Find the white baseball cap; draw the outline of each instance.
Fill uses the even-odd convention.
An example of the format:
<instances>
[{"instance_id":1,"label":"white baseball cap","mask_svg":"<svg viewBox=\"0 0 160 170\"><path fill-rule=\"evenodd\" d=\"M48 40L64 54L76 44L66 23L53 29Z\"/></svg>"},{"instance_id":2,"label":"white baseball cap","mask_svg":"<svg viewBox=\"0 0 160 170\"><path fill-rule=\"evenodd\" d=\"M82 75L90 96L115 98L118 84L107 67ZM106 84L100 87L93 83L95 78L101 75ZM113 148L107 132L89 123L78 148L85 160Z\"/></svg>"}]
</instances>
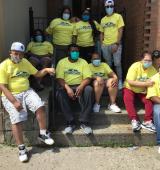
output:
<instances>
[{"instance_id":1,"label":"white baseball cap","mask_svg":"<svg viewBox=\"0 0 160 170\"><path fill-rule=\"evenodd\" d=\"M105 6L110 5L114 5L114 0L106 0L104 4Z\"/></svg>"},{"instance_id":2,"label":"white baseball cap","mask_svg":"<svg viewBox=\"0 0 160 170\"><path fill-rule=\"evenodd\" d=\"M23 44L19 42L13 42L11 46L11 50L13 50L23 52L25 51L25 48Z\"/></svg>"}]
</instances>

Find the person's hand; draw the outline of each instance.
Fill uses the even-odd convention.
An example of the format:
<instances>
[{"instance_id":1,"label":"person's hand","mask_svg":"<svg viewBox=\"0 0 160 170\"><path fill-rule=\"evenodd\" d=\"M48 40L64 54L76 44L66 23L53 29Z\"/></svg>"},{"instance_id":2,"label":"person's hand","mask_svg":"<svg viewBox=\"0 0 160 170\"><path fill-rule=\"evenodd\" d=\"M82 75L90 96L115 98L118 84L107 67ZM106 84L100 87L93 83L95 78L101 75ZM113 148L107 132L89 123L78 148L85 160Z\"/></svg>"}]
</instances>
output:
<instances>
[{"instance_id":1,"label":"person's hand","mask_svg":"<svg viewBox=\"0 0 160 170\"><path fill-rule=\"evenodd\" d=\"M54 75L55 73L55 69L53 68L46 68L47 72L51 75Z\"/></svg>"},{"instance_id":2,"label":"person's hand","mask_svg":"<svg viewBox=\"0 0 160 170\"><path fill-rule=\"evenodd\" d=\"M81 85L79 85L76 89L75 96L78 97L82 94L84 87Z\"/></svg>"},{"instance_id":3,"label":"person's hand","mask_svg":"<svg viewBox=\"0 0 160 170\"><path fill-rule=\"evenodd\" d=\"M75 100L75 95L73 90L69 87L69 88L66 89L68 96L73 100Z\"/></svg>"},{"instance_id":4,"label":"person's hand","mask_svg":"<svg viewBox=\"0 0 160 170\"><path fill-rule=\"evenodd\" d=\"M117 44L113 44L112 49L112 53L113 53L117 52L119 45Z\"/></svg>"},{"instance_id":5,"label":"person's hand","mask_svg":"<svg viewBox=\"0 0 160 170\"><path fill-rule=\"evenodd\" d=\"M155 83L155 82L149 79L150 80L148 80L145 82L147 87L152 87Z\"/></svg>"},{"instance_id":6,"label":"person's hand","mask_svg":"<svg viewBox=\"0 0 160 170\"><path fill-rule=\"evenodd\" d=\"M16 100L13 104L17 111L21 111L23 108L23 107L21 103L21 102Z\"/></svg>"},{"instance_id":7,"label":"person's hand","mask_svg":"<svg viewBox=\"0 0 160 170\"><path fill-rule=\"evenodd\" d=\"M118 79L114 78L112 78L111 83L111 87L113 88L117 86L118 86Z\"/></svg>"}]
</instances>

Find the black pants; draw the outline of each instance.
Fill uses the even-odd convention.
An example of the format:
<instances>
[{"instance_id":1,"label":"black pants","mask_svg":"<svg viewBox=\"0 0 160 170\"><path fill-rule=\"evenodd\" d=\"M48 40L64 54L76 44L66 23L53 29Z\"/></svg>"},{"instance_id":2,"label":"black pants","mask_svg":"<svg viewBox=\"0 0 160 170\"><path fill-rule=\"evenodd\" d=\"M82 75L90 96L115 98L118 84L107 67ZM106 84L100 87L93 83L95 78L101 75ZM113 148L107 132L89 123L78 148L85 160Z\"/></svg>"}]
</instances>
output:
<instances>
[{"instance_id":1,"label":"black pants","mask_svg":"<svg viewBox=\"0 0 160 170\"><path fill-rule=\"evenodd\" d=\"M58 103L60 106L61 110L64 115L65 118L67 122L71 122L74 121L74 116L73 111L71 107L72 107L72 102L76 102L78 101L80 105L81 109L81 111L79 119L80 122L89 122L89 115L92 111L93 101L94 97L93 96L93 88L89 85L85 87L82 94L78 99L79 100L74 100L70 99L65 89L60 88L57 92L57 97ZM74 86L74 88L73 91L75 88Z\"/></svg>"},{"instance_id":2,"label":"black pants","mask_svg":"<svg viewBox=\"0 0 160 170\"><path fill-rule=\"evenodd\" d=\"M80 49L80 57L84 59L89 63L91 63L91 56L95 49L95 47L94 46L90 46L88 47L79 47Z\"/></svg>"}]
</instances>

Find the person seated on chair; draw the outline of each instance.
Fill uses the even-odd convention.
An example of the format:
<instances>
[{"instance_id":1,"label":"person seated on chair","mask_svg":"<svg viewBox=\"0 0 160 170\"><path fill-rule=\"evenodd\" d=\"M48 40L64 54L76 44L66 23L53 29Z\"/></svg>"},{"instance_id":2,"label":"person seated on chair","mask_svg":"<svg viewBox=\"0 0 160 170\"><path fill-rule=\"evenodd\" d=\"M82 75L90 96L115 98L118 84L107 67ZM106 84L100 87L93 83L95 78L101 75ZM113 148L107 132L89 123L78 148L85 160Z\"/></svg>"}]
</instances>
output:
<instances>
[{"instance_id":1,"label":"person seated on chair","mask_svg":"<svg viewBox=\"0 0 160 170\"><path fill-rule=\"evenodd\" d=\"M28 59L32 64L35 67L39 70L44 68L51 67L53 54L53 46L50 42L46 41L45 42L45 37L43 31L39 29L35 29L33 35L33 41L30 42L27 47L26 54ZM46 85L46 84L49 80L49 79L46 75L45 78L41 79L38 79L37 85L36 86L35 84L35 80L32 76L31 81L31 86L34 88L35 85L35 90L41 87L41 83Z\"/></svg>"},{"instance_id":2,"label":"person seated on chair","mask_svg":"<svg viewBox=\"0 0 160 170\"><path fill-rule=\"evenodd\" d=\"M108 109L116 113L121 112L121 110L116 104L116 100L118 89L118 78L116 74L112 71L108 64L101 62L101 59L98 53L96 52L95 51L92 55L91 62L89 65L92 73L93 80L93 84L95 95L95 103L93 107L93 111L95 112L99 112L100 108L100 99L102 95L105 86L108 90L110 100L110 104L108 105Z\"/></svg>"},{"instance_id":3,"label":"person seated on chair","mask_svg":"<svg viewBox=\"0 0 160 170\"><path fill-rule=\"evenodd\" d=\"M128 113L129 118L131 121L132 128L133 132L137 132L138 131L142 128L148 129L150 131L155 132L155 127L152 120L153 118L153 113L152 115L153 110L152 101L146 98L147 88L151 87L155 84L154 83L151 79L151 77L157 73L156 69L153 67L151 54L147 52L144 52L141 57L141 61L136 62L131 65L128 71L125 82L123 92L123 98L126 109ZM145 107L145 111L144 122L141 124L134 104L135 100L143 102L143 103Z\"/></svg>"},{"instance_id":4,"label":"person seated on chair","mask_svg":"<svg viewBox=\"0 0 160 170\"><path fill-rule=\"evenodd\" d=\"M0 65L0 89L2 92L2 102L5 109L9 114L12 126L12 132L18 146L19 152L19 159L22 163L28 160L27 151L23 141L22 122L27 120L27 108L33 112L34 112L37 118L39 124L40 130L39 137L40 141L41 141L48 145L52 145L55 141L50 137L50 133L46 129L46 121L44 107L44 103L41 99L37 94L37 93L30 88L28 79L30 75L34 75L36 77L42 77L49 73L49 74L53 74L55 72L54 68L45 68L39 71L27 60L24 57L25 48L23 44L19 42L15 42L11 44L11 49L9 58L3 61Z\"/></svg>"},{"instance_id":5,"label":"person seated on chair","mask_svg":"<svg viewBox=\"0 0 160 170\"><path fill-rule=\"evenodd\" d=\"M79 49L77 45L73 44L69 46L68 55L68 57L61 59L58 63L56 70L56 76L59 86L60 86L57 93L57 100L63 113L66 120L66 127L64 131L67 134L72 134L74 130L75 126L73 111L71 107L71 103L74 102L78 101L79 102L81 107L81 111L79 119L80 123L80 129L81 127L86 135L87 133L87 135L92 133L92 129L89 125L89 121L90 119L89 115L92 111L93 99L93 90L91 86L89 85L91 81L91 72L88 63L83 59L79 57Z\"/></svg>"}]
</instances>

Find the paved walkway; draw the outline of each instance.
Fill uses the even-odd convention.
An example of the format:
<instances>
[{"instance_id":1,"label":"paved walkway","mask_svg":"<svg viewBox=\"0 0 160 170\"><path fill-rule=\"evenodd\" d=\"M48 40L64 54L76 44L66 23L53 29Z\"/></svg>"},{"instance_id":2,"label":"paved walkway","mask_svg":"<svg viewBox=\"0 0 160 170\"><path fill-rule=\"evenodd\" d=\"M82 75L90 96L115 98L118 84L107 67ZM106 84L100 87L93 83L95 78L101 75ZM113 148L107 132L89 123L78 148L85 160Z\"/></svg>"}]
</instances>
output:
<instances>
[{"instance_id":1,"label":"paved walkway","mask_svg":"<svg viewBox=\"0 0 160 170\"><path fill-rule=\"evenodd\" d=\"M31 158L28 163L20 163L17 157L17 148L0 145L0 170L46 170L44 169L51 170L108 170L160 170L160 154L157 153L157 147L124 148L104 148L100 147L76 148L36 148L38 147L29 148Z\"/></svg>"}]
</instances>

